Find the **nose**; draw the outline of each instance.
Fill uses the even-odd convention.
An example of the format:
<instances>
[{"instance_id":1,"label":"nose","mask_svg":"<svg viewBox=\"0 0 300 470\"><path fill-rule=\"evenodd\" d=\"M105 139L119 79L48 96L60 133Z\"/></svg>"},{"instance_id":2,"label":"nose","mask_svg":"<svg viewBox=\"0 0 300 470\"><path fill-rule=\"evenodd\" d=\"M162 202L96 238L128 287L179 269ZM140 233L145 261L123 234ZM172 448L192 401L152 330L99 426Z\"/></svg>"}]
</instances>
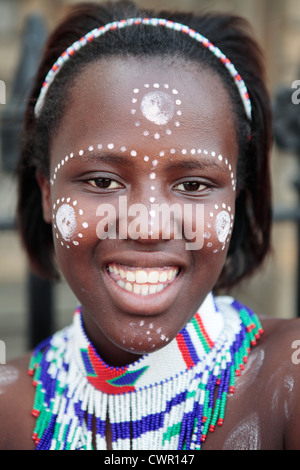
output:
<instances>
[{"instance_id":1,"label":"nose","mask_svg":"<svg viewBox=\"0 0 300 470\"><path fill-rule=\"evenodd\" d=\"M149 200L144 200L141 202L129 204L126 199L120 200L119 211L119 238L136 240L141 243L146 243L165 240L182 239L182 213L180 204L170 204L164 199L156 197L154 203Z\"/></svg>"}]
</instances>

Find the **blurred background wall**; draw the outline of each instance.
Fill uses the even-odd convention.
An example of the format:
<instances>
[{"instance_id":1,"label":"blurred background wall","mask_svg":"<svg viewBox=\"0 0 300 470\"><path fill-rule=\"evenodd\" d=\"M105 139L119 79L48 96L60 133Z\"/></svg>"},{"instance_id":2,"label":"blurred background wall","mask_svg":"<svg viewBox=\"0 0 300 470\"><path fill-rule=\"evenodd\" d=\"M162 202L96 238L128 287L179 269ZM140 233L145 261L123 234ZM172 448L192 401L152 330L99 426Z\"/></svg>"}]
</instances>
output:
<instances>
[{"instance_id":1,"label":"blurred background wall","mask_svg":"<svg viewBox=\"0 0 300 470\"><path fill-rule=\"evenodd\" d=\"M265 53L269 89L274 100L279 89L283 87L292 92L292 83L296 80L300 80L300 0L215 0L148 0L136 2L147 7L200 11L204 9L212 10L229 11L243 16L249 19ZM247 303L260 314L290 318L297 315L298 275L298 235L297 224L293 221L275 220L273 231L273 253L262 270L251 282L247 282L234 292L241 300ZM7 229L0 231L0 340L5 341L7 350L7 360L23 353L28 347L28 266L15 231ZM64 14L66 9L71 5L79 2L72 0L0 0L0 79L4 82L6 89L6 105L0 100L0 117L8 108L11 95L21 73L19 64L24 48L23 34L28 15L37 12L43 17L47 30L51 30ZM286 152L274 145L272 160L272 174L274 190L274 203L275 209L285 208L291 210L298 206L298 195L294 185L299 175L298 156L293 152ZM11 220L14 216L16 200L16 187L14 177L4 163L3 149L0 155L0 219L4 221ZM55 329L69 323L76 301L65 284L61 283L54 289L55 315ZM296 112L300 113L300 104Z\"/></svg>"}]
</instances>

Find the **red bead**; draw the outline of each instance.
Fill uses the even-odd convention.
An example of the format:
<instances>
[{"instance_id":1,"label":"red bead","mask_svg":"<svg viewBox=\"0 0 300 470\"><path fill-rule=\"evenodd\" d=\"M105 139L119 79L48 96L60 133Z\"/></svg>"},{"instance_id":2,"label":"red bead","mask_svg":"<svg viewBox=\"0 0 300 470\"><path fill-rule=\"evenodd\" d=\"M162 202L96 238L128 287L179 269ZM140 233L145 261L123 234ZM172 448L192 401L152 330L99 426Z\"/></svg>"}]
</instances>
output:
<instances>
[{"instance_id":1,"label":"red bead","mask_svg":"<svg viewBox=\"0 0 300 470\"><path fill-rule=\"evenodd\" d=\"M222 426L223 425L223 421L225 421L221 418L219 418L218 422L218 426Z\"/></svg>"},{"instance_id":2,"label":"red bead","mask_svg":"<svg viewBox=\"0 0 300 470\"><path fill-rule=\"evenodd\" d=\"M230 386L229 391L229 392L233 394L235 391L235 387L234 386Z\"/></svg>"},{"instance_id":3,"label":"red bead","mask_svg":"<svg viewBox=\"0 0 300 470\"><path fill-rule=\"evenodd\" d=\"M29 369L27 372L27 373L29 376L33 376L34 374L34 370L33 369Z\"/></svg>"},{"instance_id":4,"label":"red bead","mask_svg":"<svg viewBox=\"0 0 300 470\"><path fill-rule=\"evenodd\" d=\"M249 343L253 346L256 346L257 344L256 340L253 340Z\"/></svg>"},{"instance_id":5,"label":"red bead","mask_svg":"<svg viewBox=\"0 0 300 470\"><path fill-rule=\"evenodd\" d=\"M241 374L240 370L236 370L236 376L240 376Z\"/></svg>"},{"instance_id":6,"label":"red bead","mask_svg":"<svg viewBox=\"0 0 300 470\"><path fill-rule=\"evenodd\" d=\"M204 416L202 419L202 423L205 423L207 421L207 417Z\"/></svg>"},{"instance_id":7,"label":"red bead","mask_svg":"<svg viewBox=\"0 0 300 470\"><path fill-rule=\"evenodd\" d=\"M40 411L38 410L33 409L31 412L31 415L35 417L38 417L40 413Z\"/></svg>"},{"instance_id":8,"label":"red bead","mask_svg":"<svg viewBox=\"0 0 300 470\"><path fill-rule=\"evenodd\" d=\"M201 442L205 442L207 436L206 435L202 435L201 440Z\"/></svg>"},{"instance_id":9,"label":"red bead","mask_svg":"<svg viewBox=\"0 0 300 470\"><path fill-rule=\"evenodd\" d=\"M212 434L215 430L215 426L214 425L210 425L209 430Z\"/></svg>"}]
</instances>

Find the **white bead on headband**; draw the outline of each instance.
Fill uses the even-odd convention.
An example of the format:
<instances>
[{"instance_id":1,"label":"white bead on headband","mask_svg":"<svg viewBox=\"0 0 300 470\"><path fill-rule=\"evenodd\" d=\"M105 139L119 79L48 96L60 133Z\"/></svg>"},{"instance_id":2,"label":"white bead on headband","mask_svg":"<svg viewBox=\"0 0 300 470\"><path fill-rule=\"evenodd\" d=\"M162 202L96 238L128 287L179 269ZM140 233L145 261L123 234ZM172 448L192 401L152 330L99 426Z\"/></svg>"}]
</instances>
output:
<instances>
[{"instance_id":1,"label":"white bead on headband","mask_svg":"<svg viewBox=\"0 0 300 470\"><path fill-rule=\"evenodd\" d=\"M214 54L225 66L234 80L244 105L245 111L247 116L251 121L252 111L252 107L247 88L239 73L229 59L215 46L206 38L199 33L185 25L165 19L153 18L132 18L113 22L101 27L96 28L85 35L80 39L72 44L56 61L47 75L44 82L38 99L35 106L35 115L38 117L42 109L46 94L49 87L52 82L61 68L76 52L94 39L99 37L109 31L120 29L130 26L137 25L162 26L186 34L200 43Z\"/></svg>"}]
</instances>

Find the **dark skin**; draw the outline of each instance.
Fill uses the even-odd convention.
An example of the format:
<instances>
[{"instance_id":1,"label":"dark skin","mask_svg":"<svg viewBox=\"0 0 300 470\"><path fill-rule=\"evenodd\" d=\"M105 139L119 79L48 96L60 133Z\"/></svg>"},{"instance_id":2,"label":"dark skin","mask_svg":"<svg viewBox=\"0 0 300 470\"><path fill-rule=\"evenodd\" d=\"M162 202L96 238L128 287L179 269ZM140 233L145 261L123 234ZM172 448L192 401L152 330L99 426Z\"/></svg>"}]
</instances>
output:
<instances>
[{"instance_id":1,"label":"dark skin","mask_svg":"<svg viewBox=\"0 0 300 470\"><path fill-rule=\"evenodd\" d=\"M56 175L53 185L41 173L37 175L41 188L45 221L57 224L53 229L58 263L71 288L81 302L86 331L101 355L110 365L119 366L135 361L140 355L165 346L160 334L147 343L146 328L151 324L171 341L192 316L216 282L224 264L231 234L210 230L208 243L198 250L186 250L187 238L175 239L175 227L168 239L163 239L160 226L155 240L149 235L136 239L99 239L95 214L99 204L106 203L115 208L116 220L108 220L120 230L124 221L118 210L119 197L126 196L130 204L142 203L148 208L152 197L157 203L203 205L205 230L215 222L217 208L223 207L228 216L233 215L236 192L232 182L236 176L238 149L232 109L228 95L218 77L208 70L199 70L195 65L166 63L157 58L147 62L117 58L89 65L76 81L62 124L51 144L50 176ZM299 366L292 359L294 342L300 338L299 320L264 319L262 323L265 333L252 353L245 370L236 382L236 392L228 399L224 425L209 436L202 449L300 449ZM33 449L32 432L36 421L30 414L34 397L34 389L27 374L29 355L1 368L12 371L6 385L0 387L0 449ZM113 263L121 264L128 270L142 268L163 270L166 266L178 268L179 274L163 292L145 296L132 293L117 285L107 269ZM57 213L63 202L68 204L67 210L73 214L66 225L61 225ZM173 99L176 116L168 111L166 94ZM61 158L75 152L77 157L60 166ZM160 96L165 105L164 114L156 92L163 89L165 94ZM183 230L189 222L191 228L195 228L197 220L181 221ZM156 94L151 102L143 97L149 97L149 83ZM201 153L190 150L199 148L208 150ZM110 448L110 434L108 425L107 441Z\"/></svg>"}]
</instances>

